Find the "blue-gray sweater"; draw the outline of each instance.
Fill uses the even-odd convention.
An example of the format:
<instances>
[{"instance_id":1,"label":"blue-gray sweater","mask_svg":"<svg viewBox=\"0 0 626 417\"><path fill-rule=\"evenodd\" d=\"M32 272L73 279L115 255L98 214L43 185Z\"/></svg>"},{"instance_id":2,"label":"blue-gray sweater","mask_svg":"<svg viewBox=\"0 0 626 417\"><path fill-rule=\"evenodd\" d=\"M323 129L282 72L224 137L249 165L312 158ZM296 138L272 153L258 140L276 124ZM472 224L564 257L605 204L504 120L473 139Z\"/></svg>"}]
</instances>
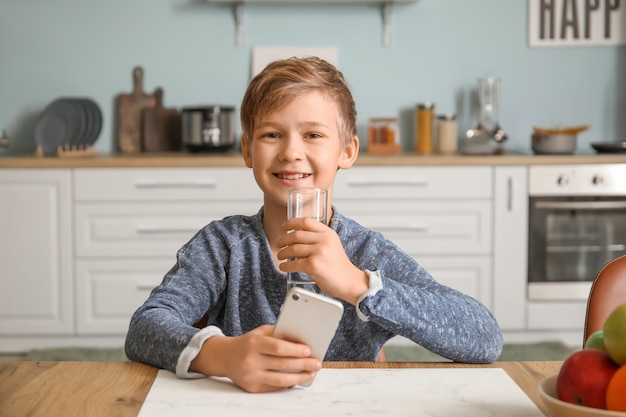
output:
<instances>
[{"instance_id":1,"label":"blue-gray sweater","mask_svg":"<svg viewBox=\"0 0 626 417\"><path fill-rule=\"evenodd\" d=\"M233 216L212 222L199 231L177 254L177 262L131 319L125 347L128 358L174 371L180 354L198 330L193 325L208 311L211 324L217 326L228 336L238 336L263 324L274 324L286 292L286 274L277 269L262 225L263 208L254 216ZM379 271L384 286L359 304L360 311L370 320L364 321L358 317L354 306L342 301L345 309L341 322L325 358L329 361L375 361L382 344L395 335L401 335L442 356L458 362L485 363L497 360L502 350L502 335L497 323L488 309L476 300L453 289L440 284L412 258L379 233L371 231L334 210L331 226L338 235L349 259L361 270Z\"/></svg>"}]
</instances>

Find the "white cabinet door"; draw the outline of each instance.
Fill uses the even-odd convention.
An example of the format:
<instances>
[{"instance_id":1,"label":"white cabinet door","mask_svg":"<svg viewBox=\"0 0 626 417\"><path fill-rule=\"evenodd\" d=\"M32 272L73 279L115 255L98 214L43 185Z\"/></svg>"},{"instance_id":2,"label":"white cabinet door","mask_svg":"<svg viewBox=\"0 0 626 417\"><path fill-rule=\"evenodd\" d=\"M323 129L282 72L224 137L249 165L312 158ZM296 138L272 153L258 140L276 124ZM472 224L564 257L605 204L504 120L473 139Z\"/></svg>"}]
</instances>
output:
<instances>
[{"instance_id":1,"label":"white cabinet door","mask_svg":"<svg viewBox=\"0 0 626 417\"><path fill-rule=\"evenodd\" d=\"M493 257L494 261L493 274L494 289L493 312L503 330L523 330L526 325L526 314L528 231L528 212L527 167L495 167L494 216L494 246Z\"/></svg>"},{"instance_id":2,"label":"white cabinet door","mask_svg":"<svg viewBox=\"0 0 626 417\"><path fill-rule=\"evenodd\" d=\"M432 200L418 201L398 198L394 200L350 200L336 199L336 206L339 211L368 228L380 232L405 251L422 255L481 254L489 254L491 250L491 220L492 216L490 200L483 201L479 200Z\"/></svg>"},{"instance_id":3,"label":"white cabinet door","mask_svg":"<svg viewBox=\"0 0 626 417\"><path fill-rule=\"evenodd\" d=\"M172 203L168 201L157 204L151 203L127 202L85 202L77 203L75 209L75 247L77 257L115 257L126 258L149 257L174 257L177 251L201 229L210 222L234 214L254 215L260 208L262 203L255 200L249 201L228 201Z\"/></svg>"},{"instance_id":4,"label":"white cabinet door","mask_svg":"<svg viewBox=\"0 0 626 417\"><path fill-rule=\"evenodd\" d=\"M478 299L488 307L492 305L491 259L492 245L492 210L493 176L491 167L356 167L339 173L334 187L334 203L339 211L368 228L380 232L420 263L440 282Z\"/></svg>"},{"instance_id":5,"label":"white cabinet door","mask_svg":"<svg viewBox=\"0 0 626 417\"><path fill-rule=\"evenodd\" d=\"M73 334L72 270L71 173L69 169L37 169L33 170L3 169L0 173L0 296L0 335L24 335L28 334L47 335Z\"/></svg>"},{"instance_id":6,"label":"white cabinet door","mask_svg":"<svg viewBox=\"0 0 626 417\"><path fill-rule=\"evenodd\" d=\"M216 167L214 168L121 168L117 169L105 168L81 168L75 170L75 197L77 201L136 202L165 201L213 201L217 200L228 201L253 200L262 202L262 193L256 184L251 169L239 167Z\"/></svg>"},{"instance_id":7,"label":"white cabinet door","mask_svg":"<svg viewBox=\"0 0 626 417\"><path fill-rule=\"evenodd\" d=\"M160 284L164 276L172 267L175 261L175 257L173 253L171 258L158 259L106 260L77 260L76 272L77 280L76 288L77 298L77 334L82 335L126 335L132 314L144 303L153 288Z\"/></svg>"},{"instance_id":8,"label":"white cabinet door","mask_svg":"<svg viewBox=\"0 0 626 417\"><path fill-rule=\"evenodd\" d=\"M440 283L458 290L478 300L491 310L492 289L491 278L491 256L416 256L413 257L434 276L434 278Z\"/></svg>"},{"instance_id":9,"label":"white cabinet door","mask_svg":"<svg viewBox=\"0 0 626 417\"><path fill-rule=\"evenodd\" d=\"M366 198L384 201L390 199L438 200L445 199L492 199L492 172L491 167L365 167L357 166L348 170L339 171L335 180L334 189L335 197L345 200Z\"/></svg>"}]
</instances>

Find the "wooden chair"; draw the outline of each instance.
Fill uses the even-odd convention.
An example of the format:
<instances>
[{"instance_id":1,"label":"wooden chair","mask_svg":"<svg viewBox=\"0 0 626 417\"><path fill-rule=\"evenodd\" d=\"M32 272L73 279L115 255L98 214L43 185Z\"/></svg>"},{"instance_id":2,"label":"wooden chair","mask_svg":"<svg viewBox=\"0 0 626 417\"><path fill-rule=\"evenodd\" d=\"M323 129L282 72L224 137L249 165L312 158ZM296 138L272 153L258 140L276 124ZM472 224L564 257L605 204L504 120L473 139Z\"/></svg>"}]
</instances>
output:
<instances>
[{"instance_id":1,"label":"wooden chair","mask_svg":"<svg viewBox=\"0 0 626 417\"><path fill-rule=\"evenodd\" d=\"M592 285L587 303L583 340L583 346L588 337L595 332L602 329L604 322L613 309L621 304L626 303L626 254L611 261L605 265L597 275Z\"/></svg>"}]
</instances>

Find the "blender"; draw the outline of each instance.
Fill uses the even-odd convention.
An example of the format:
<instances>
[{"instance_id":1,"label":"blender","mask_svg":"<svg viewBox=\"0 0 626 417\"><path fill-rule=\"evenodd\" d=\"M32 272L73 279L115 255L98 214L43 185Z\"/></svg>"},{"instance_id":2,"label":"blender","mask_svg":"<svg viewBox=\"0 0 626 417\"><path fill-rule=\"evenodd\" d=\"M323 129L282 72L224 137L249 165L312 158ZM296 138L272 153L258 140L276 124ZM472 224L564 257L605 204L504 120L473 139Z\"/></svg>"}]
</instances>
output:
<instances>
[{"instance_id":1,"label":"blender","mask_svg":"<svg viewBox=\"0 0 626 417\"><path fill-rule=\"evenodd\" d=\"M491 154L498 151L498 147L494 146L492 141L499 145L507 139L507 134L502 128L499 123L499 116L501 100L500 95L500 79L491 76L479 79L478 88L479 121L474 129L469 129L466 133L466 139L464 149L464 153L480 154Z\"/></svg>"}]
</instances>

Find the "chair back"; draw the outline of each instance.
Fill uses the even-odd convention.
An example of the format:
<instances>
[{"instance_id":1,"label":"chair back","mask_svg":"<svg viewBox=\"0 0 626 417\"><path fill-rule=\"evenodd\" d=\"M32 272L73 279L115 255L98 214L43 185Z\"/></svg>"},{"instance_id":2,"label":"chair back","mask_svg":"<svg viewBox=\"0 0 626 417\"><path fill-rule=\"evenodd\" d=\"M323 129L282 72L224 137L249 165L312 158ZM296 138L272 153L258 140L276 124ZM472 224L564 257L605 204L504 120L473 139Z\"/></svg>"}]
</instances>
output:
<instances>
[{"instance_id":1,"label":"chair back","mask_svg":"<svg viewBox=\"0 0 626 417\"><path fill-rule=\"evenodd\" d=\"M618 306L626 302L626 254L607 263L597 275L592 285L587 303L583 341L583 346L589 336L598 330L602 330L604 322L610 313Z\"/></svg>"}]
</instances>

